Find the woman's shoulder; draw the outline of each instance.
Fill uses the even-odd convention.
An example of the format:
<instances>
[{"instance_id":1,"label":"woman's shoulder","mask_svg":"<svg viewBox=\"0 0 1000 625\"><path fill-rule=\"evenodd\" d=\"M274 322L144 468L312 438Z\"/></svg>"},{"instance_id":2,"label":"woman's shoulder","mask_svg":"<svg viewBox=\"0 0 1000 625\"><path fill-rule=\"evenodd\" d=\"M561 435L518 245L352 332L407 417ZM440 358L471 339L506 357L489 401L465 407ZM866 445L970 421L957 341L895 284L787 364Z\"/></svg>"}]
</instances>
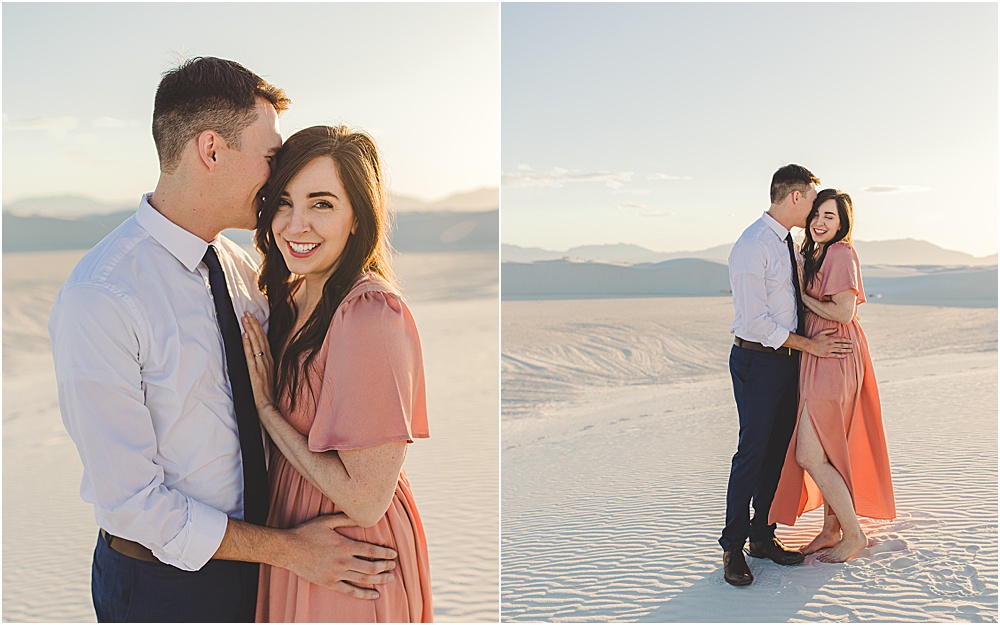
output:
<instances>
[{"instance_id":1,"label":"woman's shoulder","mask_svg":"<svg viewBox=\"0 0 1000 625\"><path fill-rule=\"evenodd\" d=\"M364 274L358 279L344 298L343 302L344 304L358 300L372 300L376 301L389 298L394 299L400 299L401 296L397 289L383 277L377 274L368 272Z\"/></svg>"},{"instance_id":2,"label":"woman's shoulder","mask_svg":"<svg viewBox=\"0 0 1000 625\"><path fill-rule=\"evenodd\" d=\"M334 325L349 320L352 324L366 321L374 323L381 319L402 313L406 308L401 295L395 287L379 274L367 273L361 276L344 298L337 310L332 321Z\"/></svg>"},{"instance_id":3,"label":"woman's shoulder","mask_svg":"<svg viewBox=\"0 0 1000 625\"><path fill-rule=\"evenodd\" d=\"M855 248L849 243L845 241L839 241L830 245L827 250L827 258L842 258L846 260L857 260L858 257Z\"/></svg>"},{"instance_id":4,"label":"woman's shoulder","mask_svg":"<svg viewBox=\"0 0 1000 625\"><path fill-rule=\"evenodd\" d=\"M856 253L855 249L852 244L843 240L841 240L834 243L829 246L829 250L832 252L834 250L841 250L842 254L843 252Z\"/></svg>"},{"instance_id":5,"label":"woman's shoulder","mask_svg":"<svg viewBox=\"0 0 1000 625\"><path fill-rule=\"evenodd\" d=\"M355 350L368 351L379 345L398 346L419 343L419 335L412 315L396 289L385 278L372 274L365 274L350 290L333 315L324 344L324 349L342 356Z\"/></svg>"}]
</instances>

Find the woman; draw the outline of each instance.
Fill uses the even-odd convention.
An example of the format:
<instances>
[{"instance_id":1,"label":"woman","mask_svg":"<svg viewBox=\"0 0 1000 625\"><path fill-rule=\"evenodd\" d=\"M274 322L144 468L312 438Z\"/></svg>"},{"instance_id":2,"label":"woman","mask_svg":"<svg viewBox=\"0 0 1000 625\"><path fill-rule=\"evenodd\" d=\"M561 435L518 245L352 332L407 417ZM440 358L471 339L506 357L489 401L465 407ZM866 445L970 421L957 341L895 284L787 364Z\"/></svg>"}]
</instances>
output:
<instances>
[{"instance_id":1,"label":"woman","mask_svg":"<svg viewBox=\"0 0 1000 625\"><path fill-rule=\"evenodd\" d=\"M426 622L432 620L431 591L425 538L407 477L401 469L408 442L428 436L421 349L413 318L390 281L387 208L383 174L377 149L369 136L341 127L316 126L293 134L280 150L263 205L255 241L263 259L259 284L271 307L269 337L251 315L244 315L244 344L259 416L274 443L269 465L271 504L268 525L285 529L320 515L343 512L359 525L342 532L352 538L391 547L399 553L392 581L378 587L378 599L365 600L312 584L283 569L261 566L257 621Z\"/></svg>"},{"instance_id":2,"label":"woman","mask_svg":"<svg viewBox=\"0 0 1000 625\"><path fill-rule=\"evenodd\" d=\"M829 548L817 558L825 562L846 562L867 546L867 539L858 522L858 516L890 520L896 515L878 392L867 341L856 316L856 306L866 301L860 273L860 263L851 242L853 207L849 196L832 188L819 192L808 220L802 251L804 259L803 280L806 333L810 337L825 329L835 329L834 335L851 338L854 352L846 358L819 358L803 352L800 368L798 422L788 449L777 492L770 510L769 521L792 525L798 516L825 503L824 529L801 553L808 554Z\"/></svg>"}]
</instances>

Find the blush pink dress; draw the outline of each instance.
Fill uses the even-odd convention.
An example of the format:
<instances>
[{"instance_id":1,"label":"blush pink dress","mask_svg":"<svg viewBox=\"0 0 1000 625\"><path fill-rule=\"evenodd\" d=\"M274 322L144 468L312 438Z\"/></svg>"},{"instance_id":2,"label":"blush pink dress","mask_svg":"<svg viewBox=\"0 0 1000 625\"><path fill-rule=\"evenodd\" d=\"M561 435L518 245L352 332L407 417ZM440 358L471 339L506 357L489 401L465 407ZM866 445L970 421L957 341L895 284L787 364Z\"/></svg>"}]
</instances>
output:
<instances>
[{"instance_id":1,"label":"blush pink dress","mask_svg":"<svg viewBox=\"0 0 1000 625\"><path fill-rule=\"evenodd\" d=\"M288 397L281 398L280 409L289 423L308 438L309 449L315 452L362 449L393 441L408 441L429 437L421 347L413 318L398 294L382 278L368 273L353 287L334 314L329 331L309 373L309 384L301 384L294 412L288 410ZM388 547L399 553L392 583L378 586L378 600L359 600L303 580L285 569L261 565L256 621L265 622L432 622L433 612L426 539L407 476L402 470L387 514L373 527L342 528L338 531L351 538ZM271 507L267 525L287 529L320 515L342 512L340 508L310 483L288 462L275 444L270 456Z\"/></svg>"},{"instance_id":2,"label":"blush pink dress","mask_svg":"<svg viewBox=\"0 0 1000 625\"><path fill-rule=\"evenodd\" d=\"M807 353L801 354L798 413L801 420L805 405L808 416L830 462L842 476L851 494L857 515L877 519L893 519L896 513L879 397L867 339L856 316L847 325L825 319L807 310L805 318L807 337L826 329L834 327L836 336L851 338L853 348L851 355L845 358L819 358ZM796 425L787 453L779 483L769 514L769 522L793 525L797 517L822 505L824 499L815 483L796 461L795 453L798 429ZM821 268L806 293L822 301L830 301L835 294L850 290L856 292L858 306L866 301L860 271L860 264L854 248L845 242L837 242L829 247Z\"/></svg>"}]
</instances>

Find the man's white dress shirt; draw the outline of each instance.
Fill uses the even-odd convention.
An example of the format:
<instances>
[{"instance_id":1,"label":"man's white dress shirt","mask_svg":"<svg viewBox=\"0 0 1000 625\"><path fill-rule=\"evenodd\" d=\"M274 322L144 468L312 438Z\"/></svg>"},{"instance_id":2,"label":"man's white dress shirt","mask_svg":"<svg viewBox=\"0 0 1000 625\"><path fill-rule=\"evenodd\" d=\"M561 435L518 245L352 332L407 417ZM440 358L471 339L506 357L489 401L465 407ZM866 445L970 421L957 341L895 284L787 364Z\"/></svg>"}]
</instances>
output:
<instances>
[{"instance_id":1,"label":"man's white dress shirt","mask_svg":"<svg viewBox=\"0 0 1000 625\"><path fill-rule=\"evenodd\" d=\"M765 212L762 217L754 222L742 233L730 253L728 262L735 316L730 332L740 338L774 348L780 347L797 327L796 301L792 277L792 266L785 238L790 232Z\"/></svg>"},{"instance_id":2,"label":"man's white dress shirt","mask_svg":"<svg viewBox=\"0 0 1000 625\"><path fill-rule=\"evenodd\" d=\"M144 195L135 213L82 258L57 296L49 324L63 421L79 452L84 468L81 497L94 505L97 524L111 534L144 544L163 562L185 570L198 570L211 558L222 541L228 516L243 519L243 476L238 429L219 327L203 257L209 244L160 215ZM214 242L239 319L246 309L265 322L269 305L256 286L256 265L247 252L221 235Z\"/></svg>"}]
</instances>

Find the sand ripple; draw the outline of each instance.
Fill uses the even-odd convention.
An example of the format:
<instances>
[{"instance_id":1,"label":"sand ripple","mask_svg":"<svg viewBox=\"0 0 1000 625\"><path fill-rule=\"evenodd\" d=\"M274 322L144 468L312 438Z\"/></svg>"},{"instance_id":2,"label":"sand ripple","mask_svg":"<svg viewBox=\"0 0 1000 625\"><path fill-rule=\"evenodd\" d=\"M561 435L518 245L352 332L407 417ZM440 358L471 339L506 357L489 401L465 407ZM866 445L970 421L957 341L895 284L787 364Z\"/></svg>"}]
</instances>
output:
<instances>
[{"instance_id":1,"label":"sand ripple","mask_svg":"<svg viewBox=\"0 0 1000 625\"><path fill-rule=\"evenodd\" d=\"M947 321L955 338L952 350L934 349L928 354L914 353L908 344L922 341L920 314L895 315L900 307L867 309L865 327L872 343L881 342L875 365L880 382L899 518L890 522L862 520L872 544L850 564L824 564L811 555L801 567L781 567L768 561L750 560L757 581L750 588L736 589L723 582L718 537L722 529L729 462L736 445L737 421L725 364L708 361L729 350L725 334L704 350L701 363L707 372L662 383L574 388L575 397L558 398L533 418L504 416L501 612L504 621L658 621L662 622L901 621L997 621L997 548L996 311L922 309L936 323ZM512 315L504 302L504 354L522 360L564 340L573 330L547 335L537 327L562 315L568 326L590 313L590 302L536 310L532 302ZM705 300L670 300L646 311L682 327L706 317L727 328L729 309L701 305ZM822 526L821 511L813 511L791 528L779 528L779 536L793 547L806 544ZM654 327L628 307L622 327L630 329ZM563 363L562 372L599 367L587 361ZM656 352L659 344L640 334L631 340ZM947 343L947 333L934 328L929 345ZM538 393L555 370L536 371ZM529 338L509 348L522 323ZM504 362L504 394L508 372L515 371ZM882 332L895 324L899 332Z\"/></svg>"},{"instance_id":2,"label":"sand ripple","mask_svg":"<svg viewBox=\"0 0 1000 625\"><path fill-rule=\"evenodd\" d=\"M706 350L720 348L714 330L695 317L690 324L678 325L667 315L657 316L656 311L663 308L662 299L617 299L613 300L589 300L577 307L564 301L523 302L503 301L502 410L505 420L536 416L548 407L578 400L583 390L595 387L618 387L624 385L663 384L718 370L717 360L704 358ZM732 307L724 298L697 298L712 310ZM532 325L507 325L508 314L515 319L529 309L532 317ZM676 302L688 302L693 298L677 298ZM629 311L642 311L637 315L629 315Z\"/></svg>"}]
</instances>

